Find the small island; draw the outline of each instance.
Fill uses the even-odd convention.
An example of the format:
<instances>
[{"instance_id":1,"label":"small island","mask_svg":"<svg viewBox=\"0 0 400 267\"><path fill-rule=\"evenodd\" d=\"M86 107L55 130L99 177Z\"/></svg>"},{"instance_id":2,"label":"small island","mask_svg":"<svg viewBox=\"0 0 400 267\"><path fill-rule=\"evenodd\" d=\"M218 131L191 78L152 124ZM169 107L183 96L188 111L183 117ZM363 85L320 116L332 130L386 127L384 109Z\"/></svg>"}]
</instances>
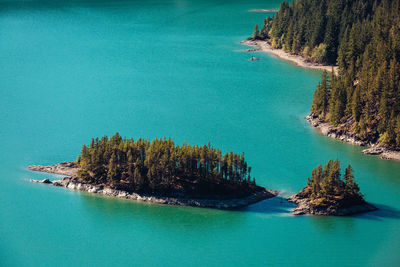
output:
<instances>
[{"instance_id":1,"label":"small island","mask_svg":"<svg viewBox=\"0 0 400 267\"><path fill-rule=\"evenodd\" d=\"M244 159L244 154L239 155L232 152L222 154L221 150L213 148L210 144L202 146L192 146L185 143L179 147L170 139L163 138L150 141L143 139L124 139L117 133L110 138L106 137L92 139L89 145L83 145L80 154L75 162L66 162L49 166L33 165L28 167L29 170L66 175L67 177L52 182L48 179L31 181L78 190L118 197L162 204L179 205L218 208L239 208L266 199L276 196L278 192L256 185L255 179L251 177L251 168Z\"/></svg>"},{"instance_id":2,"label":"small island","mask_svg":"<svg viewBox=\"0 0 400 267\"><path fill-rule=\"evenodd\" d=\"M308 179L307 186L298 193L288 198L288 201L297 204L297 208L294 209L293 214L296 215L310 214L319 215L323 215L342 216L371 211L376 210L376 207L366 202L360 192L359 187L354 178L352 167L350 165L345 169L344 176L344 181L341 177L339 160L329 160L323 169L321 165L320 165L312 171L311 177Z\"/></svg>"}]
</instances>

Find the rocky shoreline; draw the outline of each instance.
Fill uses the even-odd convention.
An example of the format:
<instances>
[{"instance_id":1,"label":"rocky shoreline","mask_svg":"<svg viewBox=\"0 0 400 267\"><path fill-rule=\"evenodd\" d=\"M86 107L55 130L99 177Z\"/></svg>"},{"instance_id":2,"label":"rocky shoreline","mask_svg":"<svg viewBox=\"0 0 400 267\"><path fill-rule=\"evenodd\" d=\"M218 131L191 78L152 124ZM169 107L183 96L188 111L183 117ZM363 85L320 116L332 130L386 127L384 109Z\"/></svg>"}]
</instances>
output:
<instances>
[{"instance_id":1,"label":"rocky shoreline","mask_svg":"<svg viewBox=\"0 0 400 267\"><path fill-rule=\"evenodd\" d=\"M79 165L74 162L63 162L58 164L45 166L43 165L32 165L27 167L28 170L40 172L56 174L68 176L72 177L76 177L79 170Z\"/></svg>"},{"instance_id":2,"label":"rocky shoreline","mask_svg":"<svg viewBox=\"0 0 400 267\"><path fill-rule=\"evenodd\" d=\"M333 126L328 122L319 118L316 114L312 113L305 117L309 124L314 127L317 128L320 133L325 136L356 145L370 147L363 150L362 153L367 154L374 155L378 155L380 158L390 160L400 161L400 151L395 151L368 141L361 140L356 134L350 133L344 129L338 128Z\"/></svg>"},{"instance_id":3,"label":"rocky shoreline","mask_svg":"<svg viewBox=\"0 0 400 267\"><path fill-rule=\"evenodd\" d=\"M329 208L320 207L313 205L308 198L303 198L296 194L291 196L287 199L288 201L296 204L297 206L293 211L293 215L303 215L308 214L324 216L345 216L352 215L360 213L368 212L378 210L375 206L366 202L355 205L351 205L347 207L337 208L333 208L327 207Z\"/></svg>"},{"instance_id":4,"label":"rocky shoreline","mask_svg":"<svg viewBox=\"0 0 400 267\"><path fill-rule=\"evenodd\" d=\"M279 192L263 188L255 192L248 196L240 198L224 199L198 199L190 198L168 197L157 196L144 194L132 193L125 191L115 189L105 185L94 185L80 181L76 176L79 167L74 162L65 162L58 164L49 166L35 165L29 166L28 169L34 171L59 174L68 176L61 179L52 181L48 179L40 180L30 180L31 182L47 184L51 184L54 186L64 187L69 189L101 194L109 196L146 202L159 204L198 207L224 209L232 209L244 207L263 200L277 196Z\"/></svg>"},{"instance_id":5,"label":"rocky shoreline","mask_svg":"<svg viewBox=\"0 0 400 267\"><path fill-rule=\"evenodd\" d=\"M333 126L328 122L320 119L315 115L311 113L310 115L306 116L306 120L314 127L318 129L320 133L326 136L346 142L360 146L365 146L370 147L362 151L364 154L377 155L382 159L400 161L400 151L395 151L377 144L361 140L358 136L343 129L337 128ZM299 55L294 55L286 52L281 49L273 49L268 40L254 40L250 38L239 43L251 46L255 46L258 48L252 49L240 50L246 52L260 51L269 53L278 57L278 58L293 62L300 67L323 70L330 72L332 70L332 66L327 66L309 62L303 57ZM336 75L338 74L338 67L334 65L333 69Z\"/></svg>"}]
</instances>

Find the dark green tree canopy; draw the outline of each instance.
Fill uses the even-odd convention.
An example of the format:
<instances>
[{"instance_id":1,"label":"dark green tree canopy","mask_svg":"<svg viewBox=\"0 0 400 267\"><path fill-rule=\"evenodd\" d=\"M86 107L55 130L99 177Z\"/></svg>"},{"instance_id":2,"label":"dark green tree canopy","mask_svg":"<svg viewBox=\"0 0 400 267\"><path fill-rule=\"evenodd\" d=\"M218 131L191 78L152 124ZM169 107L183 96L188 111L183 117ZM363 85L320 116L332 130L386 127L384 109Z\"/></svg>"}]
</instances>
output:
<instances>
[{"instance_id":1,"label":"dark green tree canopy","mask_svg":"<svg viewBox=\"0 0 400 267\"><path fill-rule=\"evenodd\" d=\"M339 66L338 76L329 76L324 73L315 93L311 109L314 114L336 126L344 127L344 130L355 134L362 140L383 145L400 151L400 0L297 0L290 3L283 2L278 13L273 17L264 20L264 24L258 35L258 39L268 39L274 48L281 48L289 53L299 54L312 61Z\"/></svg>"},{"instance_id":2,"label":"dark green tree canopy","mask_svg":"<svg viewBox=\"0 0 400 267\"><path fill-rule=\"evenodd\" d=\"M148 192L164 195L234 195L241 195L246 194L256 187L255 182L251 177L251 169L246 162L243 154L237 154L230 152L222 154L221 150L213 148L210 144L202 146L192 146L185 143L180 146L174 144L173 140L164 138L157 138L152 141L141 139L136 140L130 139L124 139L117 133L110 138L106 137L92 139L89 145L83 145L77 161L81 168L79 177L88 182L98 184L105 184L129 191Z\"/></svg>"},{"instance_id":3,"label":"dark green tree canopy","mask_svg":"<svg viewBox=\"0 0 400 267\"><path fill-rule=\"evenodd\" d=\"M363 197L359 190L359 187L354 178L353 170L350 164L344 171L344 180L341 176L341 169L339 160L329 160L323 169L321 165L320 165L313 170L309 179L308 177L307 187L302 190L302 192L312 199L315 205L336 205L336 203L347 202L353 203L360 202L364 202Z\"/></svg>"}]
</instances>

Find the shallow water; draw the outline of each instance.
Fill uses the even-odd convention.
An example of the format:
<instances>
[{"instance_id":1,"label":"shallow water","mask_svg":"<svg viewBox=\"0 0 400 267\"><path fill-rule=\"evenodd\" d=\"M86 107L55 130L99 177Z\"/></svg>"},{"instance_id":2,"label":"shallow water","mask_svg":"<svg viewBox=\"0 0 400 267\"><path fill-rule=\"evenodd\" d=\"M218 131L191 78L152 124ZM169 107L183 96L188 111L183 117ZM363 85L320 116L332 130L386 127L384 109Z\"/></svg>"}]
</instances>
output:
<instances>
[{"instance_id":1,"label":"shallow water","mask_svg":"<svg viewBox=\"0 0 400 267\"><path fill-rule=\"evenodd\" d=\"M361 148L319 136L305 121L320 72L303 69L265 54L254 53L261 61L249 61L251 54L237 51L246 48L238 43L252 33L254 23L261 23L266 14L246 12L255 8L279 8L280 1L32 1L0 1L0 139L0 266L104 265L189 266L275 266L400 266L400 227L400 164L361 154ZM301 189L313 167L331 158L339 158L344 166L351 162L365 198L380 208L377 212L343 218L302 216L290 216L292 205L277 198L264 201L239 211L226 211L185 207L171 207L110 198L26 182L30 178L43 178L51 175L28 172L25 167L31 164L51 164L75 159L83 143L88 143L91 137L114 134L117 130L122 136L149 138L171 136L177 143L206 144L209 140L214 146L240 153L244 151L259 184L280 191L287 196Z\"/></svg>"}]
</instances>

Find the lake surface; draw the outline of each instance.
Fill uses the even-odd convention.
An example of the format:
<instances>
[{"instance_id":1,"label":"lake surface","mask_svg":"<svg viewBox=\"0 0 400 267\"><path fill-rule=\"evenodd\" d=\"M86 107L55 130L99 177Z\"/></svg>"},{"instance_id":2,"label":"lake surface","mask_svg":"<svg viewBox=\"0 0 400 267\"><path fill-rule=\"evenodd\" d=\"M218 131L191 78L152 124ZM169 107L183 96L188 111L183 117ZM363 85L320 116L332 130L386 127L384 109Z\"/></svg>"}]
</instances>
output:
<instances>
[{"instance_id":1,"label":"lake surface","mask_svg":"<svg viewBox=\"0 0 400 267\"><path fill-rule=\"evenodd\" d=\"M267 14L247 12L255 8L279 8L280 1L152 1L0 1L0 216L0 266L9 266L263 266L400 266L400 164L361 154L361 148L339 142L319 135L302 118L308 113L314 89L321 75L319 71L302 69L266 54L254 53L261 61L248 61L252 54L237 51L246 48L238 43L251 34L255 23L261 24ZM183 207L161 206L105 197L27 182L31 178L56 178L52 175L28 172L25 167L32 164L52 164L76 159L82 144L89 142L91 137L111 135L118 131L123 136L137 138L171 137L178 143L205 144L210 141L213 146L239 153L244 152L258 184L281 191L284 197L301 190L314 167L332 158L341 160L343 169L350 162L366 199L380 208L377 212L345 218L303 216L295 217L290 214L293 205L277 198L264 201L239 211L229 211Z\"/></svg>"}]
</instances>

